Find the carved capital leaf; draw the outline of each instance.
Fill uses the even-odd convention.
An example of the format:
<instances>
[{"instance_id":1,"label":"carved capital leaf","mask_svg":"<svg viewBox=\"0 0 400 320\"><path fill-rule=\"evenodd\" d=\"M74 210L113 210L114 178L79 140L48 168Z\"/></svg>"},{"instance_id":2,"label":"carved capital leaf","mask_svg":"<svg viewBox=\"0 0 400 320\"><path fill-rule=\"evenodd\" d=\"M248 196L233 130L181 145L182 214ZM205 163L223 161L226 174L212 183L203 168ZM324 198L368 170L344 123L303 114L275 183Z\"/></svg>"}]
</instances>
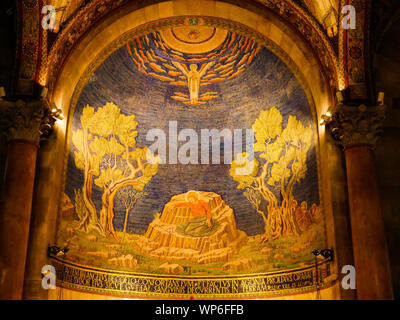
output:
<instances>
[{"instance_id":1,"label":"carved capital leaf","mask_svg":"<svg viewBox=\"0 0 400 320\"><path fill-rule=\"evenodd\" d=\"M344 149L357 145L369 145L375 147L378 140L383 133L383 121L385 117L385 106L367 107L364 105L357 107L342 105L337 106L338 110L333 114L331 119L328 124L333 136Z\"/></svg>"},{"instance_id":2,"label":"carved capital leaf","mask_svg":"<svg viewBox=\"0 0 400 320\"><path fill-rule=\"evenodd\" d=\"M13 101L8 101L0 100L0 127L6 135L8 141L17 140L27 141L35 144L39 146L40 141L48 137L52 130L57 119L61 119L61 110L56 108L55 105L51 106L47 100L43 99L42 100L28 101L21 100Z\"/></svg>"}]
</instances>

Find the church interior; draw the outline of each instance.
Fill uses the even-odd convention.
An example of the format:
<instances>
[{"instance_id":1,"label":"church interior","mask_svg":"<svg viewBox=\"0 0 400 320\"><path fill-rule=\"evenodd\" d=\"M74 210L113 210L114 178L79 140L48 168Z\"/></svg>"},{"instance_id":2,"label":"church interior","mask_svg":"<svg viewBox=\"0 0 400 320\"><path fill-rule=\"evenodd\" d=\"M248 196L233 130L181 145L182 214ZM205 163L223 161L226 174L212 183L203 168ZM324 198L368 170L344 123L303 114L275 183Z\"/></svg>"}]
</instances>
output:
<instances>
[{"instance_id":1,"label":"church interior","mask_svg":"<svg viewBox=\"0 0 400 320\"><path fill-rule=\"evenodd\" d=\"M392 0L1 0L0 8L0 300L111 300L134 299L189 300L263 299L274 300L389 300L400 298L400 36L400 1Z\"/></svg>"}]
</instances>

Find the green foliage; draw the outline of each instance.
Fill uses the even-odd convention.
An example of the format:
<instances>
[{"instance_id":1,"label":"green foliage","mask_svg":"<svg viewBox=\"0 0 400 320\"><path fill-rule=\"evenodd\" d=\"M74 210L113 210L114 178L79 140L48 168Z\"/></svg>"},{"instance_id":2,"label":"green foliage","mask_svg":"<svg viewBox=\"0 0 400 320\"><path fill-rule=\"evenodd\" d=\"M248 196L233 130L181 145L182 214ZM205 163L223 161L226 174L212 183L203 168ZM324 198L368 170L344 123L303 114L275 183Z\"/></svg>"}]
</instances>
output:
<instances>
[{"instance_id":1,"label":"green foliage","mask_svg":"<svg viewBox=\"0 0 400 320\"><path fill-rule=\"evenodd\" d=\"M280 112L276 107L272 107L271 109L267 110L261 110L259 117L255 121L252 127L255 133L256 142L254 145L254 151L266 153L268 144L274 139L282 133L282 116Z\"/></svg>"},{"instance_id":2,"label":"green foliage","mask_svg":"<svg viewBox=\"0 0 400 320\"><path fill-rule=\"evenodd\" d=\"M85 166L85 162L83 153L81 152L76 152L76 151L74 152L75 158L75 164L78 169L83 170L84 170Z\"/></svg>"},{"instance_id":3,"label":"green foliage","mask_svg":"<svg viewBox=\"0 0 400 320\"><path fill-rule=\"evenodd\" d=\"M121 114L119 107L112 103L107 103L106 105L99 109L94 113L90 112L92 116L87 126L92 133L103 137L107 137L113 135L117 136L121 138L123 144L133 147L136 143L135 139L137 135L136 126L137 128L137 123L134 115L129 115L129 116ZM83 121L82 124L83 127Z\"/></svg>"},{"instance_id":4,"label":"green foliage","mask_svg":"<svg viewBox=\"0 0 400 320\"><path fill-rule=\"evenodd\" d=\"M101 169L100 174L98 178L94 180L95 184L101 188L105 188L107 186L113 181L117 181L123 177L122 170L117 168L113 170L109 167L106 169Z\"/></svg>"},{"instance_id":5,"label":"green foliage","mask_svg":"<svg viewBox=\"0 0 400 320\"><path fill-rule=\"evenodd\" d=\"M82 112L81 121L82 128L75 131L72 135L72 142L78 151L74 151L76 168L83 170L90 171L94 176L98 176L94 181L96 185L101 188L105 188L114 182L125 178L133 173L132 167L138 168L139 163L145 162L141 174L136 177L134 188L141 191L144 187L158 171L158 164L157 159L147 159L148 155L148 148L136 148L137 126L135 119L135 115L124 115L117 106L112 103L108 103L103 107L96 110L89 105L85 106Z\"/></svg>"},{"instance_id":6,"label":"green foliage","mask_svg":"<svg viewBox=\"0 0 400 320\"><path fill-rule=\"evenodd\" d=\"M147 153L148 149L146 147L144 148L136 148L132 151L131 151L129 155L130 155L131 159L136 160L146 160Z\"/></svg>"},{"instance_id":7,"label":"green foliage","mask_svg":"<svg viewBox=\"0 0 400 320\"><path fill-rule=\"evenodd\" d=\"M90 126L91 123L93 118L94 112L94 108L88 105L86 105L83 110L82 112L81 119L81 124L83 128L86 127Z\"/></svg>"},{"instance_id":8,"label":"green foliage","mask_svg":"<svg viewBox=\"0 0 400 320\"><path fill-rule=\"evenodd\" d=\"M133 185L134 189L139 190L137 191L142 191L147 184L158 171L158 164L152 165L150 164L146 164L143 170L142 175L138 178L137 179L135 184Z\"/></svg>"},{"instance_id":9,"label":"green foliage","mask_svg":"<svg viewBox=\"0 0 400 320\"><path fill-rule=\"evenodd\" d=\"M275 106L267 110L262 110L252 126L255 133L256 141L254 145L254 150L260 158L265 160L265 164L262 172L267 180L268 185L279 189L287 184L290 179L293 179L292 184L298 182L305 177L307 170L306 160L308 151L312 144L312 131L311 126L306 127L294 116L290 115L286 126L283 130L282 123L283 119L281 113ZM253 170L244 175L238 175L236 169L242 167L251 166L247 154L242 155L237 155L237 159L232 162L230 173L234 180L238 182L237 188L242 189L252 186L256 181L257 170ZM256 158L254 164L259 165Z\"/></svg>"},{"instance_id":10,"label":"green foliage","mask_svg":"<svg viewBox=\"0 0 400 320\"><path fill-rule=\"evenodd\" d=\"M287 165L287 161L285 157L282 157L276 162L272 164L271 170L271 174L267 182L268 184L273 186L273 185L282 181L286 181L291 175L291 173L289 169L288 171Z\"/></svg>"},{"instance_id":11,"label":"green foliage","mask_svg":"<svg viewBox=\"0 0 400 320\"><path fill-rule=\"evenodd\" d=\"M249 161L248 157L250 156L246 153L236 154L236 159L232 162L230 170L230 174L235 181L239 183L237 187L239 189L243 189L252 185L257 174L258 170L259 162L254 157L253 161ZM246 172L248 174L242 174Z\"/></svg>"}]
</instances>

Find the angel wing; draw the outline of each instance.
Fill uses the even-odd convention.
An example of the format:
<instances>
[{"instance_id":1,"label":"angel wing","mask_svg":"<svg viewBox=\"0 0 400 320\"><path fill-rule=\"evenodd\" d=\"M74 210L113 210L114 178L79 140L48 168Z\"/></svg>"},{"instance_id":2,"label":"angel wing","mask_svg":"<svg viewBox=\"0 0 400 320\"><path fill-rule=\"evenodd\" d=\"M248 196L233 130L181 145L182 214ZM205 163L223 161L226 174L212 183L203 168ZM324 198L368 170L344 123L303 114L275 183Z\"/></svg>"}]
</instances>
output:
<instances>
[{"instance_id":1,"label":"angel wing","mask_svg":"<svg viewBox=\"0 0 400 320\"><path fill-rule=\"evenodd\" d=\"M189 71L186 65L178 62L172 61L172 64L176 67L186 76L188 76Z\"/></svg>"},{"instance_id":2,"label":"angel wing","mask_svg":"<svg viewBox=\"0 0 400 320\"><path fill-rule=\"evenodd\" d=\"M209 68L211 68L215 63L215 61L210 61L212 62L209 62L203 65L202 66L199 72L200 77L203 77Z\"/></svg>"},{"instance_id":3,"label":"angel wing","mask_svg":"<svg viewBox=\"0 0 400 320\"><path fill-rule=\"evenodd\" d=\"M199 92L200 87L211 85L215 83L235 78L245 71L245 67L249 65L261 49L261 46L254 41L232 33L224 44L222 48L205 55L201 54L191 55L181 53L174 51L165 44L164 46L160 35L157 32L139 39L127 45L128 52L139 71L147 76L150 76L162 81L167 81L170 85L177 86L187 86L189 90L189 94L194 98L190 99L188 93L176 92L171 97L186 104L204 104L207 100L211 100L219 96L218 92L211 91L203 92L204 88ZM196 92L191 92L189 83L196 84ZM189 70L190 63L198 67L193 67ZM191 81L187 81L189 77ZM196 99L196 103L192 102Z\"/></svg>"}]
</instances>

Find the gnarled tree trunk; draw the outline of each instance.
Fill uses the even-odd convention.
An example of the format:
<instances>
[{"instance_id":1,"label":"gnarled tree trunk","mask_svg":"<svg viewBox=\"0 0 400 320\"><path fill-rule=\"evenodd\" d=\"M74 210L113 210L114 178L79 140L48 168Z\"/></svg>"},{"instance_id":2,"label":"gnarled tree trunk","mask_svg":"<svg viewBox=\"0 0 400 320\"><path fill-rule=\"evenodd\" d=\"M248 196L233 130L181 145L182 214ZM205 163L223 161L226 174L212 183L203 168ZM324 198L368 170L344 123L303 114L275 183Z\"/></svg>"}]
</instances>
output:
<instances>
[{"instance_id":1,"label":"gnarled tree trunk","mask_svg":"<svg viewBox=\"0 0 400 320\"><path fill-rule=\"evenodd\" d=\"M77 229L82 231L86 233L91 233L89 232L94 231L104 236L104 230L99 222L96 209L94 204L91 199L92 189L92 182L91 184L92 175L85 172L84 175L84 183L82 189L82 196L86 211L86 214L79 222Z\"/></svg>"},{"instance_id":2,"label":"gnarled tree trunk","mask_svg":"<svg viewBox=\"0 0 400 320\"><path fill-rule=\"evenodd\" d=\"M107 188L104 191L102 198L102 207L100 213L100 218L101 224L104 229L106 237L113 239L117 239L118 238L113 225L114 211L114 199L117 192L122 188L126 186L130 185L134 186L137 182L137 178L126 178L120 180L113 183Z\"/></svg>"}]
</instances>

